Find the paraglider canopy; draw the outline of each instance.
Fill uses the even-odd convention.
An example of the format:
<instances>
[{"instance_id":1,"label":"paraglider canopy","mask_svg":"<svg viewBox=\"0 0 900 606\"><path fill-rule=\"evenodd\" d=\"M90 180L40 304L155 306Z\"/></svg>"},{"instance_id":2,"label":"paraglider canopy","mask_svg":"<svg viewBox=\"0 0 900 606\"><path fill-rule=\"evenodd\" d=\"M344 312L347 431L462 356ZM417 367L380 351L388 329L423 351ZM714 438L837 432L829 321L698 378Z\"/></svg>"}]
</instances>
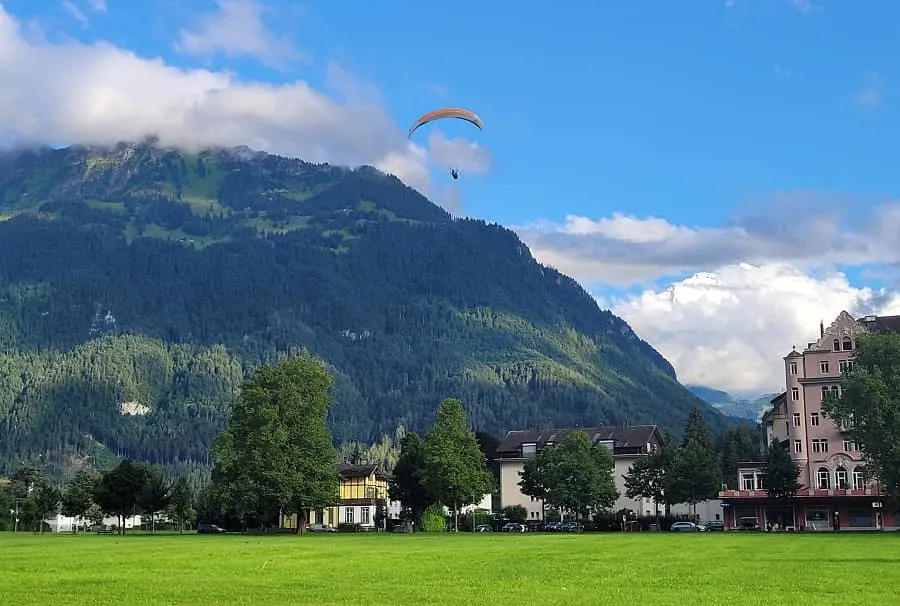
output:
<instances>
[{"instance_id":1,"label":"paraglider canopy","mask_svg":"<svg viewBox=\"0 0 900 606\"><path fill-rule=\"evenodd\" d=\"M413 134L417 129L425 124L439 119L450 118L463 120L472 124L480 130L483 130L483 123L480 117L471 111L463 108L442 108L422 115L413 125L409 130L409 137L411 138Z\"/></svg>"}]
</instances>

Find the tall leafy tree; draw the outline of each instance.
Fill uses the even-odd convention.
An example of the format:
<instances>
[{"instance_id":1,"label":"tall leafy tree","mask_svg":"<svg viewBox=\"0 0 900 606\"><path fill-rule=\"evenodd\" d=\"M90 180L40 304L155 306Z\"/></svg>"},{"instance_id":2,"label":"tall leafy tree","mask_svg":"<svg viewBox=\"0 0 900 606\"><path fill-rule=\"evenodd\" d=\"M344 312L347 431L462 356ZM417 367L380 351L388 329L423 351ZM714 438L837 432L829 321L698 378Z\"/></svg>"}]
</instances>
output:
<instances>
[{"instance_id":1,"label":"tall leafy tree","mask_svg":"<svg viewBox=\"0 0 900 606\"><path fill-rule=\"evenodd\" d=\"M766 466L763 478L763 482L767 492L769 501L775 505L787 504L800 488L799 478L800 470L787 448L774 439L767 450L765 457Z\"/></svg>"},{"instance_id":2,"label":"tall leafy tree","mask_svg":"<svg viewBox=\"0 0 900 606\"><path fill-rule=\"evenodd\" d=\"M327 411L333 402L333 378L321 360L305 353L257 368L252 377L244 382L240 395L231 412L228 427L217 440L214 448L217 470L214 479L245 521L264 512L267 519L280 510L297 514L297 533L301 533L306 523L306 512L311 509L320 509L334 504L338 498L339 480L335 466L337 455L326 420Z\"/></svg>"},{"instance_id":3,"label":"tall leafy tree","mask_svg":"<svg viewBox=\"0 0 900 606\"><path fill-rule=\"evenodd\" d=\"M822 405L823 411L835 422L849 427L851 435L859 445L867 462L867 472L878 479L880 487L894 500L900 499L900 334L888 333L871 333L858 336L852 369L844 374L840 396L826 398Z\"/></svg>"},{"instance_id":4,"label":"tall leafy tree","mask_svg":"<svg viewBox=\"0 0 900 606\"><path fill-rule=\"evenodd\" d=\"M624 483L626 490L626 496L631 499L645 498L654 500L655 506L655 512L658 528L660 514L659 505L666 503L667 496L665 488L667 479L666 475L670 470L670 452L666 449L661 449L654 452L637 458L624 476Z\"/></svg>"},{"instance_id":5,"label":"tall leafy tree","mask_svg":"<svg viewBox=\"0 0 900 606\"><path fill-rule=\"evenodd\" d=\"M421 524L423 515L427 507L436 500L430 493L423 479L425 472L425 447L424 442L420 436L414 432L408 432L401 441L400 455L394 468L389 486L388 494L390 499L400 502L406 518Z\"/></svg>"},{"instance_id":6,"label":"tall leafy tree","mask_svg":"<svg viewBox=\"0 0 900 606\"><path fill-rule=\"evenodd\" d=\"M666 476L666 484L665 489L666 499L671 503L685 503L691 505L696 516L696 505L700 502L717 497L721 483L721 472L718 460L714 452L706 448L699 442L691 441L679 448L673 454L670 471Z\"/></svg>"},{"instance_id":7,"label":"tall leafy tree","mask_svg":"<svg viewBox=\"0 0 900 606\"><path fill-rule=\"evenodd\" d=\"M113 469L103 473L95 488L94 500L105 514L117 516L119 533L125 534L125 519L139 513L139 500L149 477L149 467L125 458Z\"/></svg>"},{"instance_id":8,"label":"tall leafy tree","mask_svg":"<svg viewBox=\"0 0 900 606\"><path fill-rule=\"evenodd\" d=\"M172 487L168 505L168 513L178 526L180 534L183 533L185 526L189 524L194 514L194 498L193 491L188 478L185 474L181 474L177 478Z\"/></svg>"},{"instance_id":9,"label":"tall leafy tree","mask_svg":"<svg viewBox=\"0 0 900 606\"><path fill-rule=\"evenodd\" d=\"M61 497L60 490L45 479L41 478L37 482L28 498L32 505L36 520L40 525L40 532L44 533L44 526L43 521L56 514L59 508Z\"/></svg>"},{"instance_id":10,"label":"tall leafy tree","mask_svg":"<svg viewBox=\"0 0 900 606\"><path fill-rule=\"evenodd\" d=\"M575 512L578 516L583 517L592 512L610 508L618 497L614 476L614 461L612 452L601 444L592 444L586 433L582 431L573 431L560 443L546 448L526 461L519 484L524 494L541 498L550 506Z\"/></svg>"},{"instance_id":11,"label":"tall leafy tree","mask_svg":"<svg viewBox=\"0 0 900 606\"><path fill-rule=\"evenodd\" d=\"M155 532L156 514L166 509L170 501L172 486L166 479L164 472L157 466L147 466L145 483L138 495L137 504L145 516L149 518L149 529L151 533Z\"/></svg>"},{"instance_id":12,"label":"tall leafy tree","mask_svg":"<svg viewBox=\"0 0 900 606\"><path fill-rule=\"evenodd\" d=\"M713 442L709 430L699 407L694 406L691 410L685 423L682 446L686 446L689 442L694 442L706 449L712 451L713 449Z\"/></svg>"},{"instance_id":13,"label":"tall leafy tree","mask_svg":"<svg viewBox=\"0 0 900 606\"><path fill-rule=\"evenodd\" d=\"M723 482L731 488L738 488L738 473L739 461L758 460L763 454L765 440L760 427L753 427L741 426L730 430L720 437L716 449L719 455Z\"/></svg>"},{"instance_id":14,"label":"tall leafy tree","mask_svg":"<svg viewBox=\"0 0 900 606\"><path fill-rule=\"evenodd\" d=\"M461 507L481 501L486 493L492 492L492 476L487 468L485 456L479 447L475 434L468 426L466 414L461 401L452 397L442 401L438 408L435 422L425 439L424 450L424 472L422 480L428 491L453 512L454 529L458 531L458 514Z\"/></svg>"},{"instance_id":15,"label":"tall leafy tree","mask_svg":"<svg viewBox=\"0 0 900 606\"><path fill-rule=\"evenodd\" d=\"M94 493L98 479L92 474L83 470L78 472L67 484L61 498L61 513L66 516L77 518L86 517L89 510L94 503ZM73 533L77 533L77 524L72 524Z\"/></svg>"}]
</instances>

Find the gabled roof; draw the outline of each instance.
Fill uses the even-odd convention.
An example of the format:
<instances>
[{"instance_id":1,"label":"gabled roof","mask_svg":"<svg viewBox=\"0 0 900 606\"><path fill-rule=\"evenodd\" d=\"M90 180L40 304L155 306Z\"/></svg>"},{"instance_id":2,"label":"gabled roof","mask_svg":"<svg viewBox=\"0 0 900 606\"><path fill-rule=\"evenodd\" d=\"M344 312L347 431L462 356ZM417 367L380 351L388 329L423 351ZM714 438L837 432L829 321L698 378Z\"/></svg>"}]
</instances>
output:
<instances>
[{"instance_id":1,"label":"gabled roof","mask_svg":"<svg viewBox=\"0 0 900 606\"><path fill-rule=\"evenodd\" d=\"M364 478L374 475L376 479L383 480L389 480L392 475L380 469L377 464L355 464L343 463L338 465L338 473L343 479Z\"/></svg>"},{"instance_id":2,"label":"gabled roof","mask_svg":"<svg viewBox=\"0 0 900 606\"><path fill-rule=\"evenodd\" d=\"M879 316L871 315L862 317L858 321L861 325L865 326L867 330L874 332L893 332L900 333L900 315L888 316Z\"/></svg>"},{"instance_id":3,"label":"gabled roof","mask_svg":"<svg viewBox=\"0 0 900 606\"><path fill-rule=\"evenodd\" d=\"M638 426L612 427L594 427L559 429L529 430L509 431L497 448L498 455L520 452L522 444L536 444L540 449L549 442L558 443L564 440L573 431L584 431L593 443L600 441L612 440L615 449L634 449L641 448L650 441L656 432L658 442L663 442L656 425L642 425Z\"/></svg>"}]
</instances>

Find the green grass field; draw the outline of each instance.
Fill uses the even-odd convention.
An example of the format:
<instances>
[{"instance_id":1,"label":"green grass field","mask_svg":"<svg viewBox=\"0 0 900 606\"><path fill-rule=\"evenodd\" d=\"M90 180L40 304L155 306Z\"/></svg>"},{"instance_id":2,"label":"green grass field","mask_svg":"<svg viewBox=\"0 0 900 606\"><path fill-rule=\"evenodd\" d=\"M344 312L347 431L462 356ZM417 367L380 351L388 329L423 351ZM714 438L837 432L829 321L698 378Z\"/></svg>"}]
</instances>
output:
<instances>
[{"instance_id":1,"label":"green grass field","mask_svg":"<svg viewBox=\"0 0 900 606\"><path fill-rule=\"evenodd\" d=\"M235 535L79 536L0 533L0 605L255 604L464 605L599 604L642 605L802 605L893 604L900 593L900 534L753 534L731 533L692 534L472 535L321 535L256 537Z\"/></svg>"}]
</instances>

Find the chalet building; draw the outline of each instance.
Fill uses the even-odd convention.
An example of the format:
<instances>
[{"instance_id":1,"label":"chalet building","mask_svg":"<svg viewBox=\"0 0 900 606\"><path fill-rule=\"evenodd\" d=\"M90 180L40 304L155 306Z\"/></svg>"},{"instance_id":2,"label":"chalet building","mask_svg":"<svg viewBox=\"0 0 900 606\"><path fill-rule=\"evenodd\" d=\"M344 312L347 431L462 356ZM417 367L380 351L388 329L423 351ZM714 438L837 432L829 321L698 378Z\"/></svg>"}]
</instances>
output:
<instances>
[{"instance_id":1,"label":"chalet building","mask_svg":"<svg viewBox=\"0 0 900 606\"><path fill-rule=\"evenodd\" d=\"M771 400L772 408L762 417L768 440L776 439L788 448L801 471L799 481L801 488L789 506L774 509L767 503L767 493L761 481L766 466L761 462L741 462L738 471L738 489L720 491L726 527L757 526L764 528L776 524L783 528L811 530L840 529L869 530L894 528L897 524L891 512L885 509L877 479L867 473L861 450L849 434L850 428L829 420L820 407L826 395L840 393L842 371L852 367L857 336L872 331L900 332L900 316L854 318L843 310L827 329L820 323L819 340L809 343L802 352L794 348L784 359L785 391Z\"/></svg>"},{"instance_id":2,"label":"chalet building","mask_svg":"<svg viewBox=\"0 0 900 606\"><path fill-rule=\"evenodd\" d=\"M651 453L666 445L656 425L619 427L591 427L572 429L552 429L508 432L497 449L497 460L500 466L500 489L501 507L520 505L528 511L528 521L534 522L546 519L546 511L543 501L523 494L519 485L525 461L547 447L562 441L573 431L579 430L585 432L593 443L605 445L613 453L615 481L619 496L612 510L628 509L639 515L653 515L657 513L656 503L651 499L630 499L625 496L624 477L637 457ZM720 519L721 509L718 501L713 500L697 504L697 513L701 520ZM673 514L687 515L694 509L683 505L669 507ZM665 512L665 505L660 504L659 513Z\"/></svg>"},{"instance_id":3,"label":"chalet building","mask_svg":"<svg viewBox=\"0 0 900 606\"><path fill-rule=\"evenodd\" d=\"M339 500L336 505L316 511L307 511L306 520L309 525L321 525L335 528L341 524L357 524L364 529L376 529L375 518L376 510L379 505L385 507L385 513L389 515L391 509L398 509L387 501L388 483L391 476L374 464L355 465L351 464L340 464L337 469L340 480ZM281 527L296 529L297 521L295 514L282 515Z\"/></svg>"}]
</instances>

